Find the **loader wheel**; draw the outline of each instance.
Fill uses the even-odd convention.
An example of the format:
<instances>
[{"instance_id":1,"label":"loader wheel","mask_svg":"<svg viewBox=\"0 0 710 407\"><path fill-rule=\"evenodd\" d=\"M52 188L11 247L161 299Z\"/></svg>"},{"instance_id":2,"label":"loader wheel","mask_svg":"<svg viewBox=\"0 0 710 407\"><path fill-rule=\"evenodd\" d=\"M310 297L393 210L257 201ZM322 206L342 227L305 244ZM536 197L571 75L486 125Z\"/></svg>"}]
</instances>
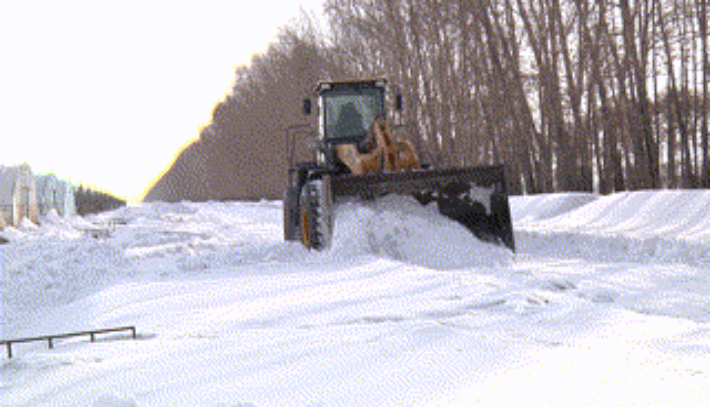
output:
<instances>
[{"instance_id":1,"label":"loader wheel","mask_svg":"<svg viewBox=\"0 0 710 407\"><path fill-rule=\"evenodd\" d=\"M332 199L330 193L329 180L318 180L307 183L302 190L300 209L300 222L301 240L304 246L310 249L322 250L330 245L332 225L331 206Z\"/></svg>"},{"instance_id":2,"label":"loader wheel","mask_svg":"<svg viewBox=\"0 0 710 407\"><path fill-rule=\"evenodd\" d=\"M309 220L309 206L308 199L305 193L301 196L300 205L300 235L302 244L307 248L310 249L312 248L311 241L311 228Z\"/></svg>"},{"instance_id":3,"label":"loader wheel","mask_svg":"<svg viewBox=\"0 0 710 407\"><path fill-rule=\"evenodd\" d=\"M285 191L283 203L283 215L284 237L284 241L295 241L299 240L298 234L300 221L299 204L299 188L296 186L288 186Z\"/></svg>"}]
</instances>

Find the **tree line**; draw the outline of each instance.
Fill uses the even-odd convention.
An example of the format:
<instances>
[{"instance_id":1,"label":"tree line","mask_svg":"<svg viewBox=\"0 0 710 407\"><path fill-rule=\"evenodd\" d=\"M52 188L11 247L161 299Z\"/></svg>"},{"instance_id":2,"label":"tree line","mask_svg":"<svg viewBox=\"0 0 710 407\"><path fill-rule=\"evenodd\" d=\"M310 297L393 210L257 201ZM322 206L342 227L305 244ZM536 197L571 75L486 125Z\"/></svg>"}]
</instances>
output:
<instances>
[{"instance_id":1,"label":"tree line","mask_svg":"<svg viewBox=\"0 0 710 407\"><path fill-rule=\"evenodd\" d=\"M301 101L318 81L356 77L388 77L405 97L402 134L416 145L425 161L440 167L506 163L511 193L532 193L565 191L610 192L655 188L710 188L710 119L708 45L708 0L326 0L322 17L304 16L284 28L268 50L237 70L232 93L214 109L212 122L202 130L199 140L183 152L147 196L157 200L279 198L286 174L286 140L284 130L289 124L306 122L299 114Z\"/></svg>"},{"instance_id":2,"label":"tree line","mask_svg":"<svg viewBox=\"0 0 710 407\"><path fill-rule=\"evenodd\" d=\"M98 191L89 187L79 186L75 192L75 199L77 214L82 216L99 213L119 208L126 205L126 201L120 198L116 197L109 193Z\"/></svg>"}]
</instances>

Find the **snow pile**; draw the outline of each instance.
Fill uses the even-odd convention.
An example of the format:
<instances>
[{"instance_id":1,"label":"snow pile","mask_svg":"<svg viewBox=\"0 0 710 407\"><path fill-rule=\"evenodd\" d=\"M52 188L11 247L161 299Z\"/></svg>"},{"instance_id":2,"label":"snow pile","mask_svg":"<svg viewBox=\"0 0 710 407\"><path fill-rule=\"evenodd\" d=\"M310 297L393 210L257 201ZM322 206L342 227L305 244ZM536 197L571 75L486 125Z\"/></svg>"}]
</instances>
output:
<instances>
[{"instance_id":1,"label":"snow pile","mask_svg":"<svg viewBox=\"0 0 710 407\"><path fill-rule=\"evenodd\" d=\"M530 223L559 216L582 206L590 203L598 199L597 195L586 193L570 193L566 194L543 194L537 195L510 197L511 211L515 225Z\"/></svg>"},{"instance_id":2,"label":"snow pile","mask_svg":"<svg viewBox=\"0 0 710 407\"><path fill-rule=\"evenodd\" d=\"M614 261L680 263L710 267L710 191L647 191L630 193L619 193L586 201L578 195L566 194L555 196L553 208L563 208L557 216L531 216L517 213L514 227L520 252L542 253L559 257L582 257L587 259ZM533 206L544 197L512 197L514 207L525 208Z\"/></svg>"},{"instance_id":3,"label":"snow pile","mask_svg":"<svg viewBox=\"0 0 710 407\"><path fill-rule=\"evenodd\" d=\"M40 227L33 224L24 224L18 228L8 228L3 233L11 242L0 247L2 294L0 300L4 315L20 316L29 313L36 313L59 304L65 304L87 295L94 293L126 275L126 262L121 250L106 242L86 237L70 222L63 219L54 224L51 218ZM20 321L24 318L3 318L0 324L0 332L4 337L20 328L29 333L34 333L30 327L25 327Z\"/></svg>"},{"instance_id":4,"label":"snow pile","mask_svg":"<svg viewBox=\"0 0 710 407\"><path fill-rule=\"evenodd\" d=\"M346 252L366 252L378 255L384 255L396 260L431 268L444 270L477 267L497 267L511 265L513 255L507 249L479 241L463 226L438 214L438 210L435 203L423 207L411 197L389 196L372 202L348 203L340 206L336 214L334 237L332 251L337 253Z\"/></svg>"},{"instance_id":5,"label":"snow pile","mask_svg":"<svg viewBox=\"0 0 710 407\"><path fill-rule=\"evenodd\" d=\"M111 223L112 219L117 228L113 241L123 246L125 254L140 276L157 272L164 276L193 275L208 269L212 273L223 269L227 274L232 267L271 261L283 262L306 255L307 251L299 245L289 245L282 242L281 206L280 202L244 203L210 203L198 204L185 202L173 204L159 203L143 204L119 210L96 218L100 222Z\"/></svg>"}]
</instances>

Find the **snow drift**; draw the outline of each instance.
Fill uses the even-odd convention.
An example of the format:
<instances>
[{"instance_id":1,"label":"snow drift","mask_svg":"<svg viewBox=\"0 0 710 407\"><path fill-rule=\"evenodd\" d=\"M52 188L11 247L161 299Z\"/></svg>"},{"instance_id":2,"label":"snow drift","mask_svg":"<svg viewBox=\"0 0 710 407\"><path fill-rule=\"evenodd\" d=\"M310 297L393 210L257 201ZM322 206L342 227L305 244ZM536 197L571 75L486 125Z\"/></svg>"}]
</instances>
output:
<instances>
[{"instance_id":1,"label":"snow drift","mask_svg":"<svg viewBox=\"0 0 710 407\"><path fill-rule=\"evenodd\" d=\"M710 396L710 319L707 309L710 274L704 258L710 247L707 212L710 196L704 190L611 195L564 194L511 198L519 253L514 255L500 247L479 242L457 224L407 198L395 197L368 203L349 202L339 207L332 249L322 252L309 252L299 245L282 242L281 202L140 204L99 215L66 219L51 213L38 226L28 223L0 232L11 243L0 245L1 337L7 338L125 325L138 327L138 341L117 333L92 343L84 339L65 339L49 350L44 343L17 345L14 358L0 360L0 406L187 406L498 405L626 405L630 404L703 405Z\"/></svg>"},{"instance_id":2,"label":"snow drift","mask_svg":"<svg viewBox=\"0 0 710 407\"><path fill-rule=\"evenodd\" d=\"M675 263L690 264L710 268L710 191L644 191L646 192L621 193L600 197L588 195L565 195L533 197L521 197L513 200L515 229L521 251L539 253L560 257L581 257L590 260ZM531 212L539 214L538 208L543 208L544 216L527 214Z\"/></svg>"}]
</instances>

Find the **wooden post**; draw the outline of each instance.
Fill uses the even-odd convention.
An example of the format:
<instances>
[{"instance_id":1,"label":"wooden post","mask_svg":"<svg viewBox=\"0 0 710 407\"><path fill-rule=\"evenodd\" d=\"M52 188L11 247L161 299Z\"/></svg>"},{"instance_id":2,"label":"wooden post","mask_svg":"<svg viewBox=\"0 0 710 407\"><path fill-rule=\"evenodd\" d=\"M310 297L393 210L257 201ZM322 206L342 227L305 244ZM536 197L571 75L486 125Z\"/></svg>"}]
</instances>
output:
<instances>
[{"instance_id":1,"label":"wooden post","mask_svg":"<svg viewBox=\"0 0 710 407\"><path fill-rule=\"evenodd\" d=\"M11 342L7 342L6 345L7 345L8 357L10 360L12 357L12 344Z\"/></svg>"}]
</instances>

